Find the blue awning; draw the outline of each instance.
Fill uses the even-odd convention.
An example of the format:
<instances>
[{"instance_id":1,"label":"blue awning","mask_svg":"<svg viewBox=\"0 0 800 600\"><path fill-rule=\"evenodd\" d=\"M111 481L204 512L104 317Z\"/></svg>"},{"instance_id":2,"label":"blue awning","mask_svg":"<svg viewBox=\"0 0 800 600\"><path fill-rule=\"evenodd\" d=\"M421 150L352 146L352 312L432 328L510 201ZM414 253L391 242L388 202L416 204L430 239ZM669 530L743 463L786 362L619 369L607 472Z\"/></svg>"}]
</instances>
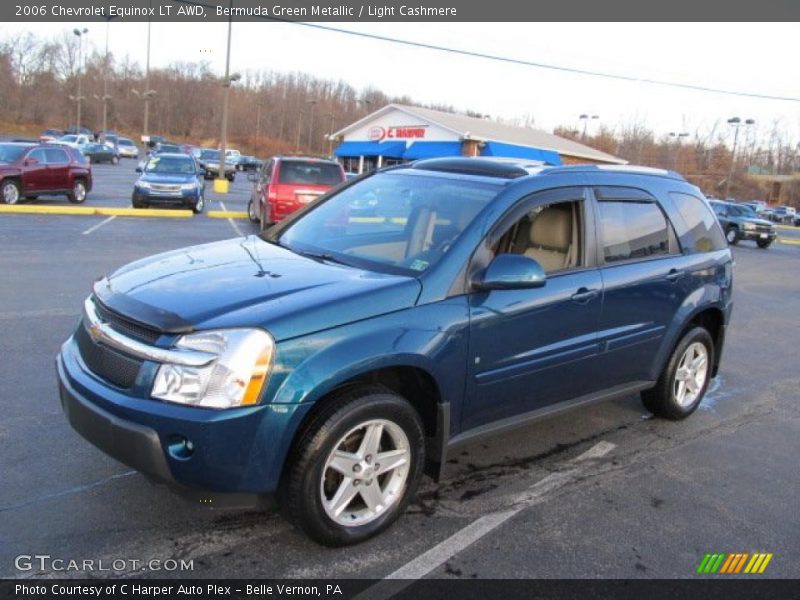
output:
<instances>
[{"instance_id":1,"label":"blue awning","mask_svg":"<svg viewBox=\"0 0 800 600\"><path fill-rule=\"evenodd\" d=\"M375 157L380 156L392 158L402 158L406 148L405 142L378 142L374 141L360 142L353 141L349 142L344 142L335 149L334 155L338 157Z\"/></svg>"},{"instance_id":2,"label":"blue awning","mask_svg":"<svg viewBox=\"0 0 800 600\"><path fill-rule=\"evenodd\" d=\"M487 142L481 153L484 156L489 156L513 158L521 158L541 161L549 165L557 166L562 164L561 158L557 152L553 151L540 149L497 142Z\"/></svg>"},{"instance_id":3,"label":"blue awning","mask_svg":"<svg viewBox=\"0 0 800 600\"><path fill-rule=\"evenodd\" d=\"M462 146L461 142L455 141L416 141L410 145L403 154L403 158L408 159L417 159L441 157L460 156L462 153Z\"/></svg>"}]
</instances>

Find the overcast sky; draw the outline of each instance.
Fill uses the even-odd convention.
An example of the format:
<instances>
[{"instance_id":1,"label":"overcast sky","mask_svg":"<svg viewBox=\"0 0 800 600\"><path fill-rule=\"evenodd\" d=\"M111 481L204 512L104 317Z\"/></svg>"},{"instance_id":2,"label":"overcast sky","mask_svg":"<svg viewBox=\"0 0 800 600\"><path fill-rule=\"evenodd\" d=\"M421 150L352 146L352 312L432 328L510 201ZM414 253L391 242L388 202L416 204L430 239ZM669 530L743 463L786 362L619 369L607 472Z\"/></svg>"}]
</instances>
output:
<instances>
[{"instance_id":1,"label":"overcast sky","mask_svg":"<svg viewBox=\"0 0 800 600\"><path fill-rule=\"evenodd\" d=\"M672 131L702 132L732 116L756 119L759 137L767 136L776 120L792 141L800 140L800 102L765 100L706 93L558 72L414 48L283 23L233 23L232 70L263 69L306 72L322 78L342 79L360 89L372 85L391 95L407 94L422 103L442 103L506 118L533 116L536 126L549 130L560 124L580 127L578 117L582 113L596 114L605 125L614 128L640 120L660 134ZM771 95L800 98L797 61L800 24L699 24L671 23L642 24L564 23L455 23L451 24L345 23L337 27L543 63ZM209 61L216 72L223 72L227 23L153 23L151 66L160 67L176 61ZM144 65L147 23L111 23L110 49L118 58L126 55ZM66 23L1 24L2 34L25 29L47 37L74 26ZM105 23L89 23L89 41L100 49L105 44Z\"/></svg>"}]
</instances>

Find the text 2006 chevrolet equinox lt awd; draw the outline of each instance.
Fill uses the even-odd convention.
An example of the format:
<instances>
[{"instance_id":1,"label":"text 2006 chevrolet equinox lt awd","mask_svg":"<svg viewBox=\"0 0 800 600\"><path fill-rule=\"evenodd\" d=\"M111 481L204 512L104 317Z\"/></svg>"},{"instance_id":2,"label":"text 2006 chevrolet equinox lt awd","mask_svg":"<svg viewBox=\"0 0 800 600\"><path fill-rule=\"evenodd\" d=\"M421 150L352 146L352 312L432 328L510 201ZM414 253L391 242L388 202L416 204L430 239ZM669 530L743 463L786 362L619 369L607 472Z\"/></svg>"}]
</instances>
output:
<instances>
[{"instance_id":1,"label":"text 2006 chevrolet equinox lt awd","mask_svg":"<svg viewBox=\"0 0 800 600\"><path fill-rule=\"evenodd\" d=\"M186 248L135 262L96 282L84 306L83 319L57 358L62 405L73 427L106 453L150 476L182 489L277 499L286 516L315 540L332 546L358 542L387 528L410 502L423 472L438 477L449 450L489 434L498 434L558 411L639 391L648 410L668 419L684 419L696 409L717 370L732 306L732 259L722 231L701 192L674 173L646 168L581 166L545 168L514 161L452 158L427 160L380 171L340 186L261 235Z\"/></svg>"}]
</instances>

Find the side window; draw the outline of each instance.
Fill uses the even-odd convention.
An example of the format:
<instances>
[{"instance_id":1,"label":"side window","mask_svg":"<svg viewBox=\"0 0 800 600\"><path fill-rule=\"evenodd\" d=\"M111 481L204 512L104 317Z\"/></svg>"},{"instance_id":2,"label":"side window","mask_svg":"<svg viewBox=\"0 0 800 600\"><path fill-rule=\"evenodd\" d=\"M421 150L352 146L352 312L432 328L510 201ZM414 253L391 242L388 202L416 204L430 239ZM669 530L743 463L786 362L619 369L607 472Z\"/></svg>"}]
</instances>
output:
<instances>
[{"instance_id":1,"label":"side window","mask_svg":"<svg viewBox=\"0 0 800 600\"><path fill-rule=\"evenodd\" d=\"M505 253L522 254L536 260L548 274L585 266L583 258L583 201L576 200L549 204L539 204L528 211L505 231L493 248L495 254Z\"/></svg>"},{"instance_id":2,"label":"side window","mask_svg":"<svg viewBox=\"0 0 800 600\"><path fill-rule=\"evenodd\" d=\"M65 150L54 148L49 148L45 150L48 164L62 165L69 163L69 159Z\"/></svg>"},{"instance_id":3,"label":"side window","mask_svg":"<svg viewBox=\"0 0 800 600\"><path fill-rule=\"evenodd\" d=\"M694 252L707 252L727 248L723 233L717 220L712 212L702 199L689 194L675 192L671 192L670 195L678 211L686 224ZM722 207L714 204L714 211L718 212Z\"/></svg>"},{"instance_id":4,"label":"side window","mask_svg":"<svg viewBox=\"0 0 800 600\"><path fill-rule=\"evenodd\" d=\"M44 149L40 148L36 148L27 155L26 159L30 159L34 160L39 164L47 164L47 158Z\"/></svg>"},{"instance_id":5,"label":"side window","mask_svg":"<svg viewBox=\"0 0 800 600\"><path fill-rule=\"evenodd\" d=\"M605 262L608 263L653 257L670 253L670 228L662 211L655 202L609 201L602 200L598 203L601 231L601 241Z\"/></svg>"}]
</instances>

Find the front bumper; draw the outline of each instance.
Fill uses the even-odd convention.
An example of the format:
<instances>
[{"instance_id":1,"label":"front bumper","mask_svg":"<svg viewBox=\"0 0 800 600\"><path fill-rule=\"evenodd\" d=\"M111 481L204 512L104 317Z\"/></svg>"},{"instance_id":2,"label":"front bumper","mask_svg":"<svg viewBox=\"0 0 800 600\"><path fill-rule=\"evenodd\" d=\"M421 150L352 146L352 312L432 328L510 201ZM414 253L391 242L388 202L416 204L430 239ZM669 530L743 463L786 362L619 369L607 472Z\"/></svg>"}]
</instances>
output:
<instances>
[{"instance_id":1,"label":"front bumper","mask_svg":"<svg viewBox=\"0 0 800 600\"><path fill-rule=\"evenodd\" d=\"M166 483L186 494L211 493L229 495L236 505L253 504L245 498L275 495L278 487L285 459L297 427L308 410L308 405L277 405L265 404L221 411L183 406L142 397L142 379L155 370L155 363L144 362L138 381L131 390L124 390L99 378L82 361L73 337L64 344L56 362L62 407L72 427L85 438L108 455L159 482Z\"/></svg>"},{"instance_id":2,"label":"front bumper","mask_svg":"<svg viewBox=\"0 0 800 600\"><path fill-rule=\"evenodd\" d=\"M763 241L768 240L771 242L775 240L777 236L777 232L773 230L769 232L761 232L754 230L741 230L739 236L740 240L755 241Z\"/></svg>"},{"instance_id":3,"label":"front bumper","mask_svg":"<svg viewBox=\"0 0 800 600\"><path fill-rule=\"evenodd\" d=\"M133 193L132 198L133 206L146 204L151 205L178 206L190 208L194 207L198 201L200 196L196 191L192 190L175 193L160 193L136 188Z\"/></svg>"}]
</instances>

